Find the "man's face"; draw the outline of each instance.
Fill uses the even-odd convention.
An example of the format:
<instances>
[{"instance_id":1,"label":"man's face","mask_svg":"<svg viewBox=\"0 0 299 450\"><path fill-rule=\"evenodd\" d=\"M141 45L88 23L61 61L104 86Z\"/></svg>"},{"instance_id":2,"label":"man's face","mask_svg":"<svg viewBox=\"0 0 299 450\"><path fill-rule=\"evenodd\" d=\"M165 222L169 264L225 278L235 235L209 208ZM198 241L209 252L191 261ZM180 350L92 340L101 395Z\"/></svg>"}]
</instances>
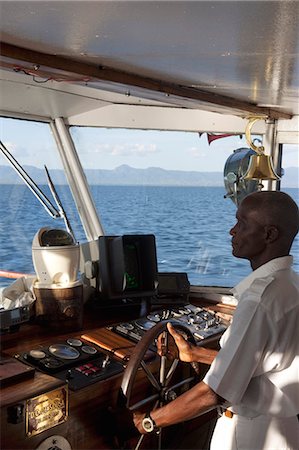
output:
<instances>
[{"instance_id":1,"label":"man's face","mask_svg":"<svg viewBox=\"0 0 299 450\"><path fill-rule=\"evenodd\" d=\"M236 214L237 222L234 227L229 231L232 236L232 252L235 257L247 259L251 261L251 262L258 261L266 248L265 233L266 233L265 228L260 222L259 213L255 210L245 205L246 203L240 205Z\"/></svg>"}]
</instances>

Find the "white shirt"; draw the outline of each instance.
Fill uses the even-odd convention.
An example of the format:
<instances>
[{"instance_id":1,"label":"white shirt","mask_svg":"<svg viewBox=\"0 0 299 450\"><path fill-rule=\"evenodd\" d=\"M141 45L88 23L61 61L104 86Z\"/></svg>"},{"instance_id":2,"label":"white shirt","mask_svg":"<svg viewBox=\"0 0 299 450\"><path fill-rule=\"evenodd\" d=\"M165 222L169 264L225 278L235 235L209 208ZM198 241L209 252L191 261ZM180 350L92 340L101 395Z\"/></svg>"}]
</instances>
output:
<instances>
[{"instance_id":1,"label":"white shirt","mask_svg":"<svg viewBox=\"0 0 299 450\"><path fill-rule=\"evenodd\" d=\"M291 268L293 260L292 255L272 260L255 270L232 290L238 302L232 323L220 340L221 349L211 366L203 381L207 384L219 395L230 403L232 411L246 417L255 417L261 414L282 417L294 416L299 413L299 276Z\"/></svg>"}]
</instances>

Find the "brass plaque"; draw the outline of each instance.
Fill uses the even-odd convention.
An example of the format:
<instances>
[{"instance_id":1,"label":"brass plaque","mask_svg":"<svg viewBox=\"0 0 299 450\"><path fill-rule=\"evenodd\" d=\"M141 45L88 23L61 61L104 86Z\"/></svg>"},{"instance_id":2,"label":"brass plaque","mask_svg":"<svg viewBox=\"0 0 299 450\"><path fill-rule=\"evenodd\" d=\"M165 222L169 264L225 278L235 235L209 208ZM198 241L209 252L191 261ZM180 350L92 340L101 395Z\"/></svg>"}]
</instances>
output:
<instances>
[{"instance_id":1,"label":"brass plaque","mask_svg":"<svg viewBox=\"0 0 299 450\"><path fill-rule=\"evenodd\" d=\"M66 421L68 416L68 390L66 385L62 387L30 399L26 401L26 436L33 436L60 424Z\"/></svg>"}]
</instances>

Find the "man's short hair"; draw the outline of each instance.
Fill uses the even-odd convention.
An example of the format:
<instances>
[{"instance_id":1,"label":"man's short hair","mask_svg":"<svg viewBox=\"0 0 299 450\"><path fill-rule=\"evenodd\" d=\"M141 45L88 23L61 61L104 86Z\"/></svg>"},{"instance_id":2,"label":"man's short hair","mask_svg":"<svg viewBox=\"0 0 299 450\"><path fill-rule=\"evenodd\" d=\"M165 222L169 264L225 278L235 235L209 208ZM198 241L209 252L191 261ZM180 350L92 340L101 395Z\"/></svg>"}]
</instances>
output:
<instances>
[{"instance_id":1,"label":"man's short hair","mask_svg":"<svg viewBox=\"0 0 299 450\"><path fill-rule=\"evenodd\" d=\"M242 202L243 206L257 210L259 212L261 220L265 225L271 225L275 226L283 233L285 238L288 237L292 242L297 234L299 229L299 211L296 202L287 193L280 191L260 191L247 195Z\"/></svg>"}]
</instances>

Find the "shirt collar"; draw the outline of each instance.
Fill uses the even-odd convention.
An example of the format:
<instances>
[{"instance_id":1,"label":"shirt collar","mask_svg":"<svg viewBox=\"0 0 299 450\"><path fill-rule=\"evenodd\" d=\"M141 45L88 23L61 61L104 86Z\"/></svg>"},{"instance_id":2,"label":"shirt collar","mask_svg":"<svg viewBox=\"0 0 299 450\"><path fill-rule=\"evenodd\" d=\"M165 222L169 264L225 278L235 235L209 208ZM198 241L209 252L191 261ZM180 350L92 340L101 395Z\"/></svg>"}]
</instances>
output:
<instances>
[{"instance_id":1,"label":"shirt collar","mask_svg":"<svg viewBox=\"0 0 299 450\"><path fill-rule=\"evenodd\" d=\"M251 285L255 279L259 278L263 278L269 276L275 272L279 270L289 269L293 263L293 257L290 255L281 257L271 260L263 265L259 267L255 270L232 289L232 292L236 298L240 298L240 297Z\"/></svg>"}]
</instances>

